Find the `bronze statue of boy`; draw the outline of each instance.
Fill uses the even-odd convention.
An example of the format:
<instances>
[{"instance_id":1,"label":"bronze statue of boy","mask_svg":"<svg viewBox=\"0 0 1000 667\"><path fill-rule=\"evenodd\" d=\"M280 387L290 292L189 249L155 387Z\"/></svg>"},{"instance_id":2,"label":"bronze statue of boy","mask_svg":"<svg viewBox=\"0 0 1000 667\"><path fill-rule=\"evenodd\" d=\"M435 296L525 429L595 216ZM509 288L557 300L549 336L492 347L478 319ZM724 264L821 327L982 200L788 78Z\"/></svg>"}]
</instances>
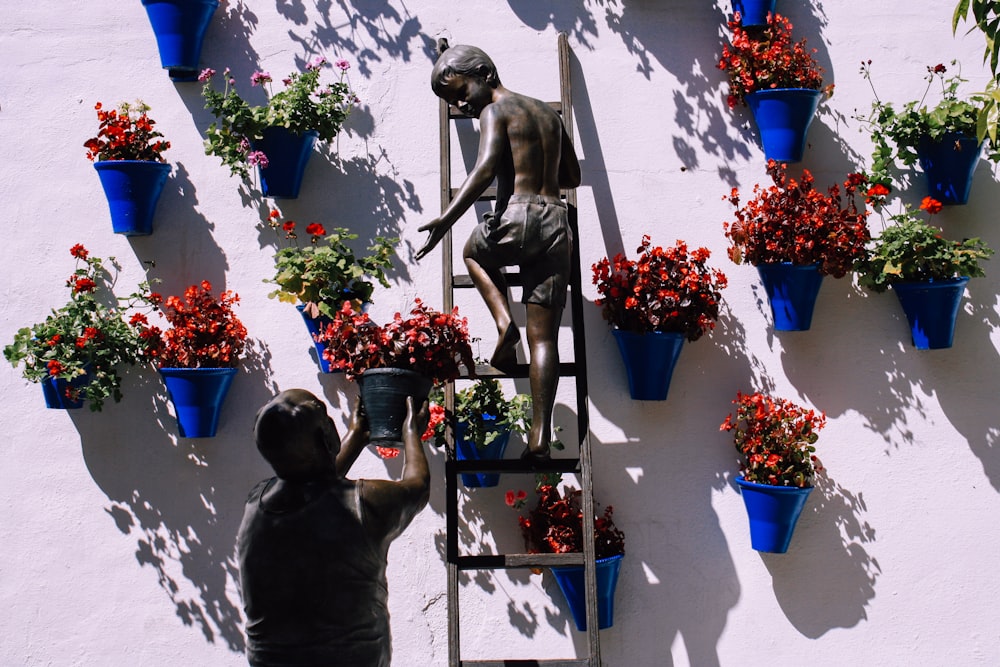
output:
<instances>
[{"instance_id":1,"label":"bronze statue of boy","mask_svg":"<svg viewBox=\"0 0 1000 667\"><path fill-rule=\"evenodd\" d=\"M251 667L355 665L390 667L391 647L386 576L387 553L391 541L401 534L429 499L429 468L420 437L429 422L427 404L417 411L412 397L407 399L407 415L404 425L405 463L401 481L346 479L346 474L369 440L359 400L342 443L324 404L312 394L299 388L279 393L258 412L254 430L258 449L277 475L258 484L248 498L238 537L240 584L246 616L247 657Z\"/></svg>"},{"instance_id":2,"label":"bronze statue of boy","mask_svg":"<svg viewBox=\"0 0 1000 667\"><path fill-rule=\"evenodd\" d=\"M480 141L477 162L442 215L418 229L430 235L416 256L418 260L427 255L468 208L472 206L495 178L498 186L494 213L487 214L468 239L462 255L470 275L495 321L499 337L490 364L507 373L515 366L519 333L511 315L502 267L519 265L522 280L529 354L529 377L533 406L532 424L525 457L542 460L549 457L553 410L559 375L558 330L566 298L573 242L565 203L560 198L560 188L576 188L580 183L580 168L571 141L558 115L545 102L507 90L501 83L493 61L481 50L473 46L459 45L443 50L433 69L431 83L434 94L480 121Z\"/></svg>"}]
</instances>

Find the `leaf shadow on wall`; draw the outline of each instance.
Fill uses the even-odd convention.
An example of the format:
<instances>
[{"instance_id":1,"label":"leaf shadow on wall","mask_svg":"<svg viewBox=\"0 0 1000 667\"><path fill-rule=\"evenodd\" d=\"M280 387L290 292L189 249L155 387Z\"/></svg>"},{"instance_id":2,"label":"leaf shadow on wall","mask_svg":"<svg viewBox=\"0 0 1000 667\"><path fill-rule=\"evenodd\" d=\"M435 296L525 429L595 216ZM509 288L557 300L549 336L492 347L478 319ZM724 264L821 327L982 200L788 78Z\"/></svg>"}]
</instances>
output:
<instances>
[{"instance_id":1,"label":"leaf shadow on wall","mask_svg":"<svg viewBox=\"0 0 1000 667\"><path fill-rule=\"evenodd\" d=\"M90 475L109 500L105 510L120 532L134 539L136 562L155 571L157 583L173 604L182 624L198 628L208 643L221 643L236 654L245 650L235 544L245 500L254 483L272 474L253 446L252 423L241 423L234 417L247 415L237 405L261 405L275 392L267 371L269 352L256 344L236 377L221 414L218 433L213 439L180 439L175 418L168 411L166 390L155 371L135 369L126 376L123 403L106 407L104 413L73 415L81 439L82 453Z\"/></svg>"},{"instance_id":2,"label":"leaf shadow on wall","mask_svg":"<svg viewBox=\"0 0 1000 667\"><path fill-rule=\"evenodd\" d=\"M314 3L322 18L311 27L308 33L299 34L294 30L289 31L291 39L299 43L308 55L322 55L331 47L340 54L351 54L356 61L361 75L369 79L373 76L372 63L380 63L384 55L393 60L409 61L414 53L413 41L418 40L419 48L428 53L433 50L434 40L423 32L419 19L411 15L402 2L398 3L402 9L397 9L394 2L387 0L320 0ZM297 25L308 26L308 19L304 3L299 0L277 0L278 12ZM336 5L347 18L344 25L335 25L331 20L330 12Z\"/></svg>"},{"instance_id":3,"label":"leaf shadow on wall","mask_svg":"<svg viewBox=\"0 0 1000 667\"><path fill-rule=\"evenodd\" d=\"M875 530L860 518L867 510L862 493L854 494L824 474L817 477L815 488L796 527L788 553L784 554L758 553L773 578L772 585L777 600L789 622L805 636L815 640L833 628L849 628L868 618L866 608L875 595L875 582L881 571L878 561L866 552L865 545L875 542Z\"/></svg>"}]
</instances>

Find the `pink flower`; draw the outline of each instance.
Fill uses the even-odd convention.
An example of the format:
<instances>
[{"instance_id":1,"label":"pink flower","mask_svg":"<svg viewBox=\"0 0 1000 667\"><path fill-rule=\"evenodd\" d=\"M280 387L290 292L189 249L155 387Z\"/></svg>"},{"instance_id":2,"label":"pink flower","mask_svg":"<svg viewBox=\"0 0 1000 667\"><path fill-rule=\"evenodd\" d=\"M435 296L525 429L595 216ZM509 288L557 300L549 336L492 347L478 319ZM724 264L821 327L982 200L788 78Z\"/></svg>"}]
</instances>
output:
<instances>
[{"instance_id":1,"label":"pink flower","mask_svg":"<svg viewBox=\"0 0 1000 667\"><path fill-rule=\"evenodd\" d=\"M203 83L208 81L215 75L216 71L210 68L206 68L199 74L198 80Z\"/></svg>"},{"instance_id":2,"label":"pink flower","mask_svg":"<svg viewBox=\"0 0 1000 667\"><path fill-rule=\"evenodd\" d=\"M321 67L327 62L326 58L322 56L318 56L312 61L306 65L306 69L309 70L319 69Z\"/></svg>"},{"instance_id":3,"label":"pink flower","mask_svg":"<svg viewBox=\"0 0 1000 667\"><path fill-rule=\"evenodd\" d=\"M252 166L257 165L261 168L267 168L269 164L267 156L261 151L251 151L247 157L247 162Z\"/></svg>"},{"instance_id":4,"label":"pink flower","mask_svg":"<svg viewBox=\"0 0 1000 667\"><path fill-rule=\"evenodd\" d=\"M252 74L251 79L251 84L254 86L262 85L266 83L269 83L273 80L269 72L257 71Z\"/></svg>"},{"instance_id":5,"label":"pink flower","mask_svg":"<svg viewBox=\"0 0 1000 667\"><path fill-rule=\"evenodd\" d=\"M341 70L344 71L348 70L351 66L347 60L343 59L338 59L340 60L335 61L334 65Z\"/></svg>"}]
</instances>

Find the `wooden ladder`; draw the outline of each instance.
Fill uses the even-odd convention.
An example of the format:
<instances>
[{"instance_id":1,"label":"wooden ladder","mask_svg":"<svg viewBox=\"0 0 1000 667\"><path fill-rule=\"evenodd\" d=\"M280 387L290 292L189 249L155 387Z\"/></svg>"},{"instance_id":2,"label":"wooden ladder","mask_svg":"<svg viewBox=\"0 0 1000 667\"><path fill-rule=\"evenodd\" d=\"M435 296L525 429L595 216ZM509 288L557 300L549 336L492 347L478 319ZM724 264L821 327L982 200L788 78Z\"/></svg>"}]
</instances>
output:
<instances>
[{"instance_id":1,"label":"wooden ladder","mask_svg":"<svg viewBox=\"0 0 1000 667\"><path fill-rule=\"evenodd\" d=\"M577 474L582 488L582 509L584 517L594 517L586 360L581 287L581 278L576 191L562 191L562 197L567 203L573 243L568 302L571 313L573 361L560 363L560 377L575 377L579 444L579 458L554 458L548 461L534 463L511 459L496 461L456 461L453 435L448 438L446 472L447 586L450 667L475 666L490 667L547 665L552 666L601 666L598 622L594 539L584 539L584 553L554 554L534 554L460 555L458 534L459 522L459 474L464 473L515 473L556 472ZM463 570L532 568L583 564L584 572L587 628L589 655L585 658L534 660L462 660L460 647L459 572ZM442 100L439 113L441 186L441 211L445 210L458 190L451 185L451 122L466 117ZM569 137L573 138L573 125L569 45L566 33L560 33L558 37L560 100L549 105L561 115ZM469 275L453 275L453 238L450 230L442 240L444 311L449 312L454 307L454 289L475 288ZM477 375L484 377L526 378L529 366L520 363L512 373L504 374L489 366L477 366ZM445 401L447 409L454 410L454 384L450 382L445 391ZM496 187L490 187L478 201L493 201L496 197ZM520 285L520 276L516 273L505 273L510 286Z\"/></svg>"}]
</instances>

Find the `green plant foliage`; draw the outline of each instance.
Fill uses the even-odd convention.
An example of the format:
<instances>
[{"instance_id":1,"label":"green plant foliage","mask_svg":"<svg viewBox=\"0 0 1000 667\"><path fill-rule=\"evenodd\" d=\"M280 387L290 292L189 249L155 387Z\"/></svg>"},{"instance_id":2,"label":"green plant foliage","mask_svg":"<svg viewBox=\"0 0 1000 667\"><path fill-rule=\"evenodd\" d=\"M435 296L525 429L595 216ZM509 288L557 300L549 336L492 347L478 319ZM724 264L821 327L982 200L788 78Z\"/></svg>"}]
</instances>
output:
<instances>
[{"instance_id":1,"label":"green plant foliage","mask_svg":"<svg viewBox=\"0 0 1000 667\"><path fill-rule=\"evenodd\" d=\"M901 213L891 216L892 223L873 242L867 258L858 265L859 284L877 292L885 291L892 283L901 282L948 280L960 277L980 277L985 275L980 262L989 258L993 252L982 239L973 238L956 241L944 238L940 229L927 223L908 208ZM937 201L926 198L922 207L932 211L941 206Z\"/></svg>"},{"instance_id":2,"label":"green plant foliage","mask_svg":"<svg viewBox=\"0 0 1000 667\"><path fill-rule=\"evenodd\" d=\"M454 413L437 422L434 427L435 444L442 447L445 443L446 420L450 419L465 424L465 438L480 448L485 448L504 432L527 434L531 426L531 397L525 394L517 394L508 400L504 395L500 382L494 378L481 378L468 387L455 392L455 408ZM435 402L443 404L443 396L438 391Z\"/></svg>"}]
</instances>

